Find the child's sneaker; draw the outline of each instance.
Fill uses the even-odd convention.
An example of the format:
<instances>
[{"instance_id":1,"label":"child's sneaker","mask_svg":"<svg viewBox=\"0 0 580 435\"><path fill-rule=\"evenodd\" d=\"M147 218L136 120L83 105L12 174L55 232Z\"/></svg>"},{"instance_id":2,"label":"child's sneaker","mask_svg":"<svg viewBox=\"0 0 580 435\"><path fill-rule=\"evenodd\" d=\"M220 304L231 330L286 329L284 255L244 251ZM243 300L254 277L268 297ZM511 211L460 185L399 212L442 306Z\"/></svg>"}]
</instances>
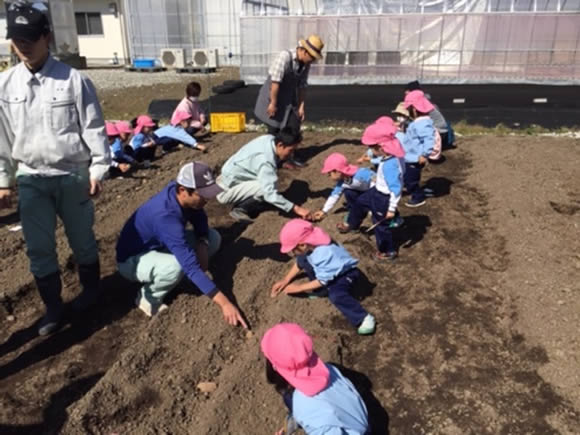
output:
<instances>
[{"instance_id":1,"label":"child's sneaker","mask_svg":"<svg viewBox=\"0 0 580 435\"><path fill-rule=\"evenodd\" d=\"M426 202L423 198L423 200L419 200L409 199L405 204L407 207L414 208L422 206L426 204Z\"/></svg>"},{"instance_id":2,"label":"child's sneaker","mask_svg":"<svg viewBox=\"0 0 580 435\"><path fill-rule=\"evenodd\" d=\"M367 314L360 326L358 327L357 332L360 335L369 335L374 333L376 328L376 322L374 316L370 314Z\"/></svg>"},{"instance_id":3,"label":"child's sneaker","mask_svg":"<svg viewBox=\"0 0 580 435\"><path fill-rule=\"evenodd\" d=\"M377 251L375 255L378 260L382 260L393 261L397 258L398 255L396 251L386 252Z\"/></svg>"},{"instance_id":4,"label":"child's sneaker","mask_svg":"<svg viewBox=\"0 0 580 435\"><path fill-rule=\"evenodd\" d=\"M389 228L398 228L402 226L404 222L404 220L401 216L397 216L395 217L389 221Z\"/></svg>"},{"instance_id":5,"label":"child's sneaker","mask_svg":"<svg viewBox=\"0 0 580 435\"><path fill-rule=\"evenodd\" d=\"M316 299L324 297L328 297L328 291L326 288L322 288L313 292L308 295L308 299Z\"/></svg>"},{"instance_id":6,"label":"child's sneaker","mask_svg":"<svg viewBox=\"0 0 580 435\"><path fill-rule=\"evenodd\" d=\"M435 197L435 191L431 188L427 188L427 187L423 189L423 192L426 197Z\"/></svg>"},{"instance_id":7,"label":"child's sneaker","mask_svg":"<svg viewBox=\"0 0 580 435\"><path fill-rule=\"evenodd\" d=\"M143 296L139 293L135 301L137 307L149 317L152 317L158 313L164 311L168 309L167 305L162 303L158 304L153 304L150 302Z\"/></svg>"}]
</instances>

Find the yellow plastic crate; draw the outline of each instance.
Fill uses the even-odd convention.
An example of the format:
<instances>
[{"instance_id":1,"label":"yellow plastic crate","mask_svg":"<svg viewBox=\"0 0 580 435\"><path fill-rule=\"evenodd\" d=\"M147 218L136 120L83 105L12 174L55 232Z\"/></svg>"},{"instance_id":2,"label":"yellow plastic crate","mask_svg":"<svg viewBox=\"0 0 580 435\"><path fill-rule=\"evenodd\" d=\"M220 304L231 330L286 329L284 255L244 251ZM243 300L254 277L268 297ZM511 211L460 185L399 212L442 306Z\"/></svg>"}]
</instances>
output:
<instances>
[{"instance_id":1,"label":"yellow plastic crate","mask_svg":"<svg viewBox=\"0 0 580 435\"><path fill-rule=\"evenodd\" d=\"M211 129L212 132L221 132L236 133L245 131L246 118L244 112L230 112L226 113L211 113L210 117Z\"/></svg>"}]
</instances>

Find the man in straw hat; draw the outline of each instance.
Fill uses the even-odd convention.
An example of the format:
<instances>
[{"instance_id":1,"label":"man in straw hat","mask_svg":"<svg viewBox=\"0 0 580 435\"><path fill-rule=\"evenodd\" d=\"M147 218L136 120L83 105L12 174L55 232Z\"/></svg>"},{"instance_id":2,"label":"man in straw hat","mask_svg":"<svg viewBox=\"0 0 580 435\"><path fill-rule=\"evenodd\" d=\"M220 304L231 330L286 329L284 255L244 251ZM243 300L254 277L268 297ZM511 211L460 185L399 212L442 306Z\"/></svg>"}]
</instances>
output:
<instances>
[{"instance_id":1,"label":"man in straw hat","mask_svg":"<svg viewBox=\"0 0 580 435\"><path fill-rule=\"evenodd\" d=\"M269 127L269 133L274 134L286 125L285 121L291 109L295 109L301 122L305 119L305 91L311 63L322 58L323 41L316 35L311 35L306 39L301 39L295 51L287 50L280 52L270 66L267 80L262 86L255 107L255 115Z\"/></svg>"},{"instance_id":2,"label":"man in straw hat","mask_svg":"<svg viewBox=\"0 0 580 435\"><path fill-rule=\"evenodd\" d=\"M268 126L268 133L275 135L283 128L293 123L292 111L297 115L297 121L302 122L305 118L305 100L307 81L311 63L322 58L323 41L316 35L311 35L306 39L301 39L294 52L287 50L280 52L270 66L267 79L261 88L257 99L254 112L257 118ZM302 166L299 162L293 159L293 163Z\"/></svg>"}]
</instances>

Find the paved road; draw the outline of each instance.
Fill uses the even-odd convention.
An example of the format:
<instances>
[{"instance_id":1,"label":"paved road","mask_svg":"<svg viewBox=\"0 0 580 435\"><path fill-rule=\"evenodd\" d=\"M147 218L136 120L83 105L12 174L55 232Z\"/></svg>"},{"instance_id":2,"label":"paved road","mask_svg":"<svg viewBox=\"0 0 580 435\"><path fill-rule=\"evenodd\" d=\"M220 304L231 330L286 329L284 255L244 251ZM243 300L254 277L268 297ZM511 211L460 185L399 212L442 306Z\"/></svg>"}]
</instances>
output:
<instances>
[{"instance_id":1,"label":"paved road","mask_svg":"<svg viewBox=\"0 0 580 435\"><path fill-rule=\"evenodd\" d=\"M502 123L510 127L525 127L534 124L549 128L580 126L580 86L508 85L429 85L424 87L451 123L463 120L476 124L492 127ZM312 86L308 88L307 107L307 117L309 121L351 121L369 123L393 109L403 96L403 87L398 85L369 86L342 85L340 86ZM229 94L213 96L209 103L213 112L241 111L246 112L247 119L254 119L253 110L259 86L248 86ZM152 107L155 117L170 117L172 113L166 114L162 102L155 102ZM539 104L532 102L536 98L545 98L548 102ZM454 103L454 99L466 99L463 104ZM172 102L168 107L175 107Z\"/></svg>"}]
</instances>

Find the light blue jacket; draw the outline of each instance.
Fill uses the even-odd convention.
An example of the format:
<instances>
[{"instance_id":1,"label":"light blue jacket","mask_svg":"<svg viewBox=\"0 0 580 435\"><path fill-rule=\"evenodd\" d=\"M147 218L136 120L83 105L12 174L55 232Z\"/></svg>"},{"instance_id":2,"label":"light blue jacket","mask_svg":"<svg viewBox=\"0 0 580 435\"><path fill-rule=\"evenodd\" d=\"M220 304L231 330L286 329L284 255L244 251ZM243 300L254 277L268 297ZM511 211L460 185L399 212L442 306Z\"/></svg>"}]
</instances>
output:
<instances>
[{"instance_id":1,"label":"light blue jacket","mask_svg":"<svg viewBox=\"0 0 580 435\"><path fill-rule=\"evenodd\" d=\"M409 125L402 141L401 139L400 132L395 135L400 141L405 151L405 162L410 163L416 163L419 161L419 157L422 156L426 158L432 153L435 142L435 129L432 121L428 116L418 118Z\"/></svg>"},{"instance_id":2,"label":"light blue jacket","mask_svg":"<svg viewBox=\"0 0 580 435\"><path fill-rule=\"evenodd\" d=\"M270 135L263 135L254 139L242 147L239 151L229 158L223 166L219 182L226 189L247 181L259 181L265 201L287 212L291 211L294 206L294 204L285 198L278 192L277 187L278 178L277 173L278 158L275 152L274 136Z\"/></svg>"},{"instance_id":3,"label":"light blue jacket","mask_svg":"<svg viewBox=\"0 0 580 435\"><path fill-rule=\"evenodd\" d=\"M369 433L368 413L364 402L351 382L342 375L338 369L330 364L325 364L330 373L329 385L322 391L312 397L307 396L296 389L292 396L292 414L295 419L308 435L364 435Z\"/></svg>"},{"instance_id":4,"label":"light blue jacket","mask_svg":"<svg viewBox=\"0 0 580 435\"><path fill-rule=\"evenodd\" d=\"M164 137L168 137L186 145L193 148L197 148L197 141L190 135L181 127L167 125L158 129L153 133L160 138Z\"/></svg>"},{"instance_id":5,"label":"light blue jacket","mask_svg":"<svg viewBox=\"0 0 580 435\"><path fill-rule=\"evenodd\" d=\"M350 179L338 181L324 205L322 209L323 213L327 213L337 204L345 189L350 189L363 192L369 189L372 185L376 177L375 172L368 168L359 168L355 174Z\"/></svg>"},{"instance_id":6,"label":"light blue jacket","mask_svg":"<svg viewBox=\"0 0 580 435\"><path fill-rule=\"evenodd\" d=\"M352 257L342 245L333 243L328 245L317 246L311 253L306 256L307 260L313 268L316 279L325 285L340 275L357 266L358 260Z\"/></svg>"}]
</instances>

